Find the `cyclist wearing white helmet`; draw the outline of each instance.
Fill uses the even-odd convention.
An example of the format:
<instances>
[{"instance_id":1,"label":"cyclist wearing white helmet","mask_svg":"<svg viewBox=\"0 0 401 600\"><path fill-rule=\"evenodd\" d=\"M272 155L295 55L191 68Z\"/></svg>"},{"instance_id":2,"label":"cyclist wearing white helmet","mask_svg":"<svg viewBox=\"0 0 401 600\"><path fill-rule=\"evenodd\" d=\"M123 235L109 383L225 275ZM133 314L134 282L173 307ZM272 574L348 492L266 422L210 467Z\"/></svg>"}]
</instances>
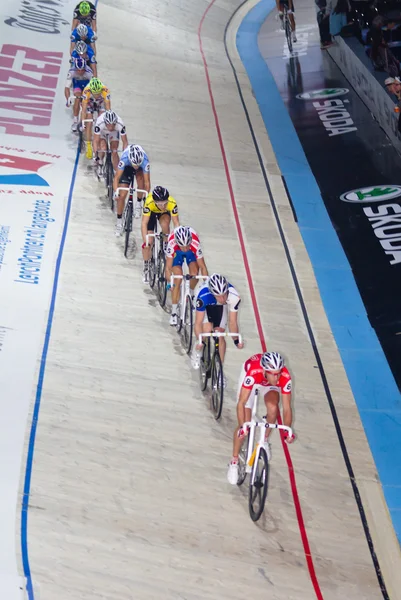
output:
<instances>
[{"instance_id":1,"label":"cyclist wearing white helmet","mask_svg":"<svg viewBox=\"0 0 401 600\"><path fill-rule=\"evenodd\" d=\"M150 164L148 156L142 147L136 144L131 144L122 152L113 181L114 197L117 201L117 211L116 236L121 236L122 232L122 216L125 206L125 202L128 190L134 177L136 178L136 187L150 192ZM137 197L138 201L142 201L145 197L142 192L138 192ZM118 187L127 188L127 192L123 191L117 192Z\"/></svg>"},{"instance_id":2,"label":"cyclist wearing white helmet","mask_svg":"<svg viewBox=\"0 0 401 600\"><path fill-rule=\"evenodd\" d=\"M208 274L198 234L190 227L180 226L171 233L168 239L166 254L166 279L169 283L172 272L175 275L183 275L182 264L186 261L190 275L198 275L207 276ZM172 290L172 310L170 320L172 326L177 324L177 306L179 301L181 280L177 279ZM192 293L199 280L190 280L190 287Z\"/></svg>"},{"instance_id":3,"label":"cyclist wearing white helmet","mask_svg":"<svg viewBox=\"0 0 401 600\"><path fill-rule=\"evenodd\" d=\"M120 138L122 142L123 151L128 147L128 140L125 125L118 115L113 110L109 110L99 115L94 126L93 146L93 150L96 156L95 160L100 167L103 163L104 154L107 149L107 138L108 138L110 146L112 162L114 170L117 170L119 158L118 157L118 150Z\"/></svg>"},{"instance_id":4,"label":"cyclist wearing white helmet","mask_svg":"<svg viewBox=\"0 0 401 600\"><path fill-rule=\"evenodd\" d=\"M73 104L73 120L72 131L76 133L78 126L78 118L81 101L81 97L84 89L87 85L93 76L93 72L86 64L85 60L82 58L77 58L68 73L65 85L65 92L66 106L68 107ZM72 86L74 98L70 97L70 90Z\"/></svg>"},{"instance_id":5,"label":"cyclist wearing white helmet","mask_svg":"<svg viewBox=\"0 0 401 600\"><path fill-rule=\"evenodd\" d=\"M238 320L238 311L241 300L238 291L227 280L223 275L214 273L210 278L207 284L203 285L198 292L195 304L196 309L194 326L195 338L198 339L200 333L208 333L214 331L224 332L228 326L230 333L239 333ZM199 363L200 353L203 345L196 343L192 356L192 364L195 369L199 369ZM219 344L219 350L222 363L224 360L226 349L226 339L222 337ZM239 342L239 338L234 337L233 340L237 348L242 349L244 345Z\"/></svg>"},{"instance_id":6,"label":"cyclist wearing white helmet","mask_svg":"<svg viewBox=\"0 0 401 600\"><path fill-rule=\"evenodd\" d=\"M146 247L146 235L155 231L158 220L166 240L170 231L170 223L172 218L174 227L179 227L179 222L178 207L176 202L167 189L161 186L156 186L146 199L143 207L141 228L143 241L142 250L144 263L143 270L143 282L148 284L149 263L151 256L151 247Z\"/></svg>"},{"instance_id":7,"label":"cyclist wearing white helmet","mask_svg":"<svg viewBox=\"0 0 401 600\"><path fill-rule=\"evenodd\" d=\"M91 47L87 45L84 41L80 40L73 45L73 49L71 55L70 64L73 64L73 60L77 58L84 58L87 64L93 71L95 77L97 77L97 63L95 54Z\"/></svg>"},{"instance_id":8,"label":"cyclist wearing white helmet","mask_svg":"<svg viewBox=\"0 0 401 600\"><path fill-rule=\"evenodd\" d=\"M95 41L97 37L92 28L82 23L80 23L71 33L71 37L70 54L73 52L75 45L78 41L82 41L86 43L93 51L96 55L96 46Z\"/></svg>"},{"instance_id":9,"label":"cyclist wearing white helmet","mask_svg":"<svg viewBox=\"0 0 401 600\"><path fill-rule=\"evenodd\" d=\"M244 423L250 421L254 402L256 389L263 395L267 413L266 417L268 423L276 423L279 408L280 392L282 396L283 408L283 421L284 425L291 427L292 423L291 395L292 385L291 376L288 370L284 365L284 360L278 352L266 352L253 355L244 363L240 376L237 397L237 412L238 426L234 431L233 454L228 470L227 477L230 484L235 485L238 480L238 456L244 439L248 433L243 427ZM266 450L270 461L270 449L267 439L271 430L266 428ZM292 443L295 438L294 434L290 439L285 432L284 437L287 443Z\"/></svg>"}]
</instances>

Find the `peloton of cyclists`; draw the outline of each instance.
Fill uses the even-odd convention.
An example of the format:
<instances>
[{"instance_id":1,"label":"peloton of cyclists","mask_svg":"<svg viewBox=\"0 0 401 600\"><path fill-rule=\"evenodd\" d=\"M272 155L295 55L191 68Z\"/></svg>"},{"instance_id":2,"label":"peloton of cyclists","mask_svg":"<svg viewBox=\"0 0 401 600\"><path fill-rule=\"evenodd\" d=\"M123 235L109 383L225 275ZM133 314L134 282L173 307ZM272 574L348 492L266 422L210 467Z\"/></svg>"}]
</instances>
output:
<instances>
[{"instance_id":1,"label":"peloton of cyclists","mask_svg":"<svg viewBox=\"0 0 401 600\"><path fill-rule=\"evenodd\" d=\"M117 170L119 161L118 152L119 143L121 138L123 152L128 146L128 140L124 123L117 114L111 110L107 110L97 118L94 129L93 144L93 152L95 156L94 160L101 169L103 162L104 154L107 149L107 139L109 140L110 148L112 153L111 157L114 170Z\"/></svg>"},{"instance_id":2,"label":"peloton of cyclists","mask_svg":"<svg viewBox=\"0 0 401 600\"><path fill-rule=\"evenodd\" d=\"M122 217L125 206L125 202L129 187L135 176L137 188L150 192L150 163L147 155L142 147L135 144L130 144L121 155L117 170L115 174L113 183L114 197L117 201L117 218L115 236L122 236ZM140 202L145 198L143 192L137 192L137 201ZM120 187L127 188L127 191L116 191Z\"/></svg>"},{"instance_id":3,"label":"peloton of cyclists","mask_svg":"<svg viewBox=\"0 0 401 600\"><path fill-rule=\"evenodd\" d=\"M109 89L97 78L95 76L84 89L82 95L82 108L81 112L82 116L82 120L89 120L85 125L87 147L86 156L89 160L93 156L91 139L92 141L92 116L95 111L99 115L106 111L111 109L111 102Z\"/></svg>"},{"instance_id":4,"label":"peloton of cyclists","mask_svg":"<svg viewBox=\"0 0 401 600\"><path fill-rule=\"evenodd\" d=\"M228 326L230 333L239 333L238 318L238 312L241 300L238 291L227 280L223 275L214 273L209 279L208 282L201 287L196 297L195 306L196 311L195 315L194 330L196 341L201 333L209 333L213 331L224 332ZM192 364L195 369L199 368L200 353L204 345L197 342L192 355ZM224 362L226 350L226 339L222 337L219 343L219 351L222 362ZM239 349L243 349L243 343L239 341L239 338L233 337L234 344Z\"/></svg>"},{"instance_id":5,"label":"peloton of cyclists","mask_svg":"<svg viewBox=\"0 0 401 600\"><path fill-rule=\"evenodd\" d=\"M146 235L155 231L157 222L159 222L162 232L167 239L170 231L170 224L172 219L174 228L179 227L178 207L174 198L170 196L168 190L161 186L156 186L151 194L148 195L144 203L142 214L142 220L141 227L143 242L142 246L143 262L143 282L148 284L149 268L149 264L153 242L148 247L146 244Z\"/></svg>"},{"instance_id":6,"label":"peloton of cyclists","mask_svg":"<svg viewBox=\"0 0 401 600\"><path fill-rule=\"evenodd\" d=\"M244 363L240 374L237 397L237 415L238 425L234 432L233 447L233 454L228 468L227 477L230 484L235 485L238 480L238 458L242 443L248 432L244 429L243 424L250 421L257 388L263 396L267 412L266 417L268 423L275 423L277 419L281 392L283 407L283 419L284 425L291 427L292 423L291 395L292 385L291 376L288 370L284 365L284 360L278 352L266 352L253 355ZM270 446L267 440L270 434L271 429L266 429L265 437L266 441L265 447L270 461ZM286 443L292 443L295 439L295 434L290 438L285 434Z\"/></svg>"},{"instance_id":7,"label":"peloton of cyclists","mask_svg":"<svg viewBox=\"0 0 401 600\"><path fill-rule=\"evenodd\" d=\"M186 261L188 268L189 274L196 276L200 273L203 276L209 276L203 255L199 237L195 230L190 227L180 226L171 233L168 239L166 251L166 259L165 276L169 286L171 274L183 276L182 264ZM172 309L169 323L173 326L177 324L177 309L180 293L181 279L176 279L171 291L172 297ZM194 279L190 281L190 288L192 293L199 280Z\"/></svg>"}]
</instances>

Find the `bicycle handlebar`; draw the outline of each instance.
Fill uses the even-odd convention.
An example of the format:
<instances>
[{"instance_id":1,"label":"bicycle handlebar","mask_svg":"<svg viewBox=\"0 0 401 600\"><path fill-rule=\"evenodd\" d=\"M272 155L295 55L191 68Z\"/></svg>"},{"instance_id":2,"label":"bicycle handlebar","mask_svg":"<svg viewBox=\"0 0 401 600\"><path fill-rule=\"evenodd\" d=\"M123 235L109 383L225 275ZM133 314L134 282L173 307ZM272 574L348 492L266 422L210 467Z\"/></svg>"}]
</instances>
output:
<instances>
[{"instance_id":1,"label":"bicycle handlebar","mask_svg":"<svg viewBox=\"0 0 401 600\"><path fill-rule=\"evenodd\" d=\"M119 193L121 189L122 191L133 193L138 192L148 194L148 191L143 189L138 188L134 188L130 186L131 187L125 188L127 187L117 187L115 191Z\"/></svg>"},{"instance_id":2,"label":"bicycle handlebar","mask_svg":"<svg viewBox=\"0 0 401 600\"><path fill-rule=\"evenodd\" d=\"M208 276L200 276L198 275L196 276L188 274L182 275L174 275L175 274L171 275L171 277L172 280L176 278L177 279L184 279L188 280L195 279L199 280L203 279L207 280L208 278Z\"/></svg>"},{"instance_id":3,"label":"bicycle handlebar","mask_svg":"<svg viewBox=\"0 0 401 600\"><path fill-rule=\"evenodd\" d=\"M293 437L293 431L291 427L283 425L262 422L260 421L249 421L251 422L247 422L243 423L242 428L253 427L261 427L266 428L283 430L288 432L289 437Z\"/></svg>"},{"instance_id":4,"label":"bicycle handlebar","mask_svg":"<svg viewBox=\"0 0 401 600\"><path fill-rule=\"evenodd\" d=\"M240 344L241 342L242 344L242 337L240 333L222 332L214 332L210 333L203 333L199 334L198 344L202 344L202 338L205 337L234 337L238 338Z\"/></svg>"}]
</instances>

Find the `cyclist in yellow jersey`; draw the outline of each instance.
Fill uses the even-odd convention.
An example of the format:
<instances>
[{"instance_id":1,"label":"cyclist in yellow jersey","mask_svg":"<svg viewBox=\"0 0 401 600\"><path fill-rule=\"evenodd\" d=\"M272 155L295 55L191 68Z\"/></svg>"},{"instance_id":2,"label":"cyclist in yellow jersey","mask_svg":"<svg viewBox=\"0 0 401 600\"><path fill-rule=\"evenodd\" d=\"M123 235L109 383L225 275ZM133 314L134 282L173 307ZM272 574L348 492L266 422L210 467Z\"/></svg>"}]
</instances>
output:
<instances>
[{"instance_id":1,"label":"cyclist in yellow jersey","mask_svg":"<svg viewBox=\"0 0 401 600\"><path fill-rule=\"evenodd\" d=\"M93 77L87 86L83 90L82 95L81 120L91 119L94 112L98 112L98 116L111 108L110 91L98 78ZM84 123L86 134L86 141L87 145L86 158L91 159L93 155L91 139L92 140L92 121Z\"/></svg>"},{"instance_id":2,"label":"cyclist in yellow jersey","mask_svg":"<svg viewBox=\"0 0 401 600\"><path fill-rule=\"evenodd\" d=\"M167 237L169 233L171 218L175 229L179 224L178 207L175 200L169 194L167 189L160 186L156 186L151 194L148 195L144 203L142 214L142 221L141 228L143 240L142 250L144 263L143 270L143 282L148 284L149 264L151 256L151 247L146 247L146 234L155 232L157 219L159 221L163 234Z\"/></svg>"}]
</instances>

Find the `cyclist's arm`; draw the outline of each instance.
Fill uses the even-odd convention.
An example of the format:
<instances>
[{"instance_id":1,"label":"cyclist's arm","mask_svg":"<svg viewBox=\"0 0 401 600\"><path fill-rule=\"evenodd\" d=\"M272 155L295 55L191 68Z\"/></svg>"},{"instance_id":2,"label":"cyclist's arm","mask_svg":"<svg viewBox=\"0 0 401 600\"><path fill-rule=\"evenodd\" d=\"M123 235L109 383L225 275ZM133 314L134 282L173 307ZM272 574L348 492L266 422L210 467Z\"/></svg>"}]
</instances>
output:
<instances>
[{"instance_id":1,"label":"cyclist's arm","mask_svg":"<svg viewBox=\"0 0 401 600\"><path fill-rule=\"evenodd\" d=\"M144 185L144 189L148 192L150 192L150 172L144 172L143 175Z\"/></svg>"},{"instance_id":2,"label":"cyclist's arm","mask_svg":"<svg viewBox=\"0 0 401 600\"><path fill-rule=\"evenodd\" d=\"M152 213L148 213L150 214L143 215L142 218L141 225L141 229L143 241L143 243L146 243L146 236L148 232L148 224Z\"/></svg>"},{"instance_id":3,"label":"cyclist's arm","mask_svg":"<svg viewBox=\"0 0 401 600\"><path fill-rule=\"evenodd\" d=\"M72 31L74 31L79 24L79 20L75 18L74 18L72 22L71 32Z\"/></svg>"},{"instance_id":4,"label":"cyclist's arm","mask_svg":"<svg viewBox=\"0 0 401 600\"><path fill-rule=\"evenodd\" d=\"M121 134L122 146L122 150L124 151L128 146L128 140L126 132L125 134Z\"/></svg>"},{"instance_id":5,"label":"cyclist's arm","mask_svg":"<svg viewBox=\"0 0 401 600\"><path fill-rule=\"evenodd\" d=\"M120 178L123 173L124 169L117 169L117 170L114 177L113 184L113 190L116 191L119 186L119 184Z\"/></svg>"},{"instance_id":6,"label":"cyclist's arm","mask_svg":"<svg viewBox=\"0 0 401 600\"><path fill-rule=\"evenodd\" d=\"M201 258L197 258L197 264L200 271L200 274L203 276L208 276L208 271L205 262L205 261L203 257Z\"/></svg>"},{"instance_id":7,"label":"cyclist's arm","mask_svg":"<svg viewBox=\"0 0 401 600\"><path fill-rule=\"evenodd\" d=\"M194 333L195 335L196 344L198 347L198 342L199 336L202 332L202 327L205 313L204 311L196 310L195 313Z\"/></svg>"},{"instance_id":8,"label":"cyclist's arm","mask_svg":"<svg viewBox=\"0 0 401 600\"><path fill-rule=\"evenodd\" d=\"M166 256L165 275L165 276L167 283L170 283L170 280L172 273L173 257L168 257Z\"/></svg>"},{"instance_id":9,"label":"cyclist's arm","mask_svg":"<svg viewBox=\"0 0 401 600\"><path fill-rule=\"evenodd\" d=\"M238 424L241 428L245 420L245 406L248 400L252 390L252 388L247 388L241 387L239 399L237 405L237 416Z\"/></svg>"},{"instance_id":10,"label":"cyclist's arm","mask_svg":"<svg viewBox=\"0 0 401 600\"><path fill-rule=\"evenodd\" d=\"M288 394L282 394L283 416L283 421L284 425L291 427L292 423L292 418L291 397L291 393L286 393Z\"/></svg>"},{"instance_id":11,"label":"cyclist's arm","mask_svg":"<svg viewBox=\"0 0 401 600\"><path fill-rule=\"evenodd\" d=\"M71 87L72 81L72 77L71 79L68 75L65 83L64 94L67 102L69 100Z\"/></svg>"},{"instance_id":12,"label":"cyclist's arm","mask_svg":"<svg viewBox=\"0 0 401 600\"><path fill-rule=\"evenodd\" d=\"M100 137L100 133L94 133L93 138L93 152L95 153L98 151L99 147Z\"/></svg>"},{"instance_id":13,"label":"cyclist's arm","mask_svg":"<svg viewBox=\"0 0 401 600\"><path fill-rule=\"evenodd\" d=\"M105 98L104 102L105 106L106 111L111 109L111 105L110 96L109 98ZM96 64L92 65L95 66L95 65Z\"/></svg>"},{"instance_id":14,"label":"cyclist's arm","mask_svg":"<svg viewBox=\"0 0 401 600\"><path fill-rule=\"evenodd\" d=\"M175 228L179 226L180 225L179 220L179 216L177 215L172 214L173 227Z\"/></svg>"},{"instance_id":15,"label":"cyclist's arm","mask_svg":"<svg viewBox=\"0 0 401 600\"><path fill-rule=\"evenodd\" d=\"M70 54L71 56L74 49L75 45L75 41L71 41L70 48Z\"/></svg>"}]
</instances>

